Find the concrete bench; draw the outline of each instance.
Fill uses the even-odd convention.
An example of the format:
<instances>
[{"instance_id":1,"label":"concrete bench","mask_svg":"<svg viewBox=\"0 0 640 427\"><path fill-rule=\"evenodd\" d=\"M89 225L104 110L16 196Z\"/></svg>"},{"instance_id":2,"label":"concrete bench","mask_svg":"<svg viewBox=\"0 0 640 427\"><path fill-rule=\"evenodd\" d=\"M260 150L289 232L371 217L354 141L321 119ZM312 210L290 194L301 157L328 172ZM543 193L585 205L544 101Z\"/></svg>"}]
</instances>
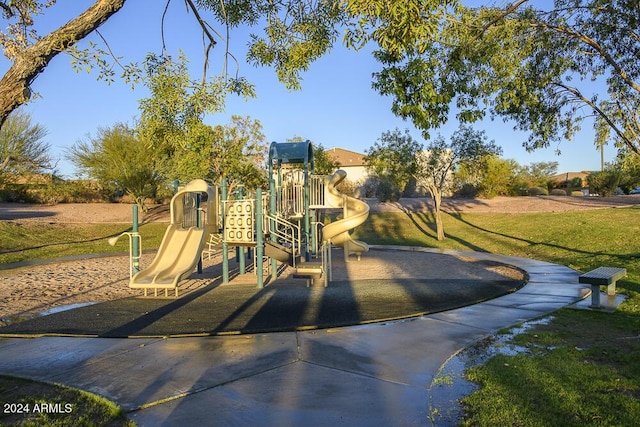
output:
<instances>
[{"instance_id":1,"label":"concrete bench","mask_svg":"<svg viewBox=\"0 0 640 427\"><path fill-rule=\"evenodd\" d=\"M591 308L600 308L600 291L599 287L602 285L607 285L607 295L612 296L616 295L616 282L621 278L626 277L627 273L626 268L604 267L600 267L579 276L579 283L582 283L591 285Z\"/></svg>"}]
</instances>

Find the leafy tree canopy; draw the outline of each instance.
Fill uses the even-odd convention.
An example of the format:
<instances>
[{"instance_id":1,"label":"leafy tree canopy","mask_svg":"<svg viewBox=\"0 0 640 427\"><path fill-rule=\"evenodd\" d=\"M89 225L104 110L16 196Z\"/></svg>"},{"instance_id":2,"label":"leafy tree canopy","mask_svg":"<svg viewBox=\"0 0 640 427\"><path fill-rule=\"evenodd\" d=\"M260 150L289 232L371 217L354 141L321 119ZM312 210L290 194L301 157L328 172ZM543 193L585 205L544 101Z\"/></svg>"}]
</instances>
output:
<instances>
[{"instance_id":1,"label":"leafy tree canopy","mask_svg":"<svg viewBox=\"0 0 640 427\"><path fill-rule=\"evenodd\" d=\"M421 145L413 139L408 130L405 130L403 134L398 128L393 131L385 131L381 136L366 152L364 160L366 167L371 173L386 184L389 184L401 193L403 191L416 170L416 153L421 149Z\"/></svg>"},{"instance_id":2,"label":"leafy tree canopy","mask_svg":"<svg viewBox=\"0 0 640 427\"><path fill-rule=\"evenodd\" d=\"M438 36L427 39L426 45L399 52L384 48L374 54L384 67L374 78L374 89L394 98L392 110L398 116L408 119L425 132L446 122L453 106L457 108L457 119L462 122L472 122L490 116L513 121L517 129L528 132L530 136L523 144L528 150L546 146L574 136L584 118L594 117L599 134L598 141L610 139L636 153L640 152L640 63L637 58L640 47L640 2L628 0L556 0L552 3L520 0L503 8L493 6L449 8L438 24Z\"/></svg>"},{"instance_id":3,"label":"leafy tree canopy","mask_svg":"<svg viewBox=\"0 0 640 427\"><path fill-rule=\"evenodd\" d=\"M201 28L204 42L205 74L209 66L211 52L216 51L224 65L222 75L231 88L238 82L243 92L247 84L237 75L231 77L227 70L227 63L236 57L228 49L229 34L238 26L250 26L253 32L246 56L251 64L273 66L280 80L291 89L300 89L300 73L308 68L312 62L329 51L338 37L340 29L345 29L344 41L347 46L358 48L371 41L392 52L402 53L406 46L422 46L438 30L438 20L450 8L456 5L456 0L409 0L401 2L390 0L377 1L371 0L257 0L235 0L231 1L209 0L183 0L187 10L194 15L194 24ZM95 31L115 14L120 12L127 0L96 0L87 10L52 32L42 36L36 26L34 16L47 12L56 0L32 0L8 1L0 0L0 6L6 30L0 32L0 46L13 64L0 81L0 126L11 111L29 100L31 95L30 86L37 75L45 69L51 59L61 52L72 53L77 68L99 69L99 78L112 80L120 68L124 80L135 81L144 73L134 62L124 64L111 51L107 43L108 37L100 36L105 43L100 46L81 47L77 43ZM166 56L164 50L160 56ZM169 2L165 6L166 13Z\"/></svg>"},{"instance_id":4,"label":"leafy tree canopy","mask_svg":"<svg viewBox=\"0 0 640 427\"><path fill-rule=\"evenodd\" d=\"M158 189L163 180L163 176L159 173L158 160L153 151L148 149L136 136L135 131L125 124L117 124L110 128L99 129L96 136L89 136L84 140L78 142L68 150L67 156L79 170L83 174L98 181L104 185L129 194L144 211L144 199L155 197Z\"/></svg>"}]
</instances>

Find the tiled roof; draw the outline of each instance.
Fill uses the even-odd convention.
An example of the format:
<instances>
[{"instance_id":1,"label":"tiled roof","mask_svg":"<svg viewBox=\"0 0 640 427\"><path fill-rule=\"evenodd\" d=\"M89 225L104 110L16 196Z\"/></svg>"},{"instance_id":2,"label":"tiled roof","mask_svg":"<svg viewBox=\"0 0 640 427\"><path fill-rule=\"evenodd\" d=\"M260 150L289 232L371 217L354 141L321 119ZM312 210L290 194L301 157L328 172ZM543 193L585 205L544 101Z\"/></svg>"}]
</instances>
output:
<instances>
[{"instance_id":1,"label":"tiled roof","mask_svg":"<svg viewBox=\"0 0 640 427\"><path fill-rule=\"evenodd\" d=\"M335 161L339 162L341 166L345 167L350 166L364 166L364 160L365 155L360 153L340 148L332 148L326 150L326 153Z\"/></svg>"}]
</instances>

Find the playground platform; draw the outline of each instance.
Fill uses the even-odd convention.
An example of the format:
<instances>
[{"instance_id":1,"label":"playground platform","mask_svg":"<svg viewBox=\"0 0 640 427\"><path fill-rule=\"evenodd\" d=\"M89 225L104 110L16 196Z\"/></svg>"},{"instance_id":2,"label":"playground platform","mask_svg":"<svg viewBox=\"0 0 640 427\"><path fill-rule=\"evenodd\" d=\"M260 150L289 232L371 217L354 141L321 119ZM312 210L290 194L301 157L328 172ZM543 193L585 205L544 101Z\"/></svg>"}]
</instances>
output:
<instances>
[{"instance_id":1,"label":"playground platform","mask_svg":"<svg viewBox=\"0 0 640 427\"><path fill-rule=\"evenodd\" d=\"M192 300L176 308L178 300L156 300L165 316L147 310L138 317L141 321L128 332L122 324L110 325L111 336L138 336L142 338L97 338L54 336L0 339L0 373L65 384L102 395L120 404L138 425L310 425L455 425L455 402L442 402L441 386L432 385L439 371L455 353L499 329L543 315L583 299L589 289L578 283L579 273L567 267L534 260L481 253L408 248L375 248L359 262L354 260L334 273L335 283L363 282L342 288L337 299L323 298L333 287L305 288L285 281L284 286L296 290L287 296L307 294L292 306L304 305L296 311L298 320L310 317L312 323L280 332L239 334L257 317L268 318L287 311L269 308L269 303L286 302L288 298L276 298L274 294L259 294L249 303L238 305L226 323L234 326L216 336L213 325L201 334L191 331L180 338L166 338L147 329L155 318L170 319L168 304L177 312L217 289L233 290L234 283L181 297ZM404 298L395 308L413 307L396 316L382 315L368 320L363 298L370 297L382 270L393 280L393 297ZM438 293L458 295L455 305L416 313L415 308L436 294L421 295L417 290L432 280L452 277L464 284L456 290L453 281L438 284ZM335 316L349 309L359 314L354 326L320 325L322 309L346 299L350 303L335 311ZM482 282L504 282L499 295L472 296L461 304L463 290ZM92 332L89 315L76 318L76 332ZM524 271L528 279L525 286L514 285L512 268ZM238 314L252 307L258 310L245 321ZM183 320L196 322L196 317L182 311ZM213 318L217 309L215 303L205 311ZM380 302L379 310L389 308Z\"/></svg>"}]
</instances>

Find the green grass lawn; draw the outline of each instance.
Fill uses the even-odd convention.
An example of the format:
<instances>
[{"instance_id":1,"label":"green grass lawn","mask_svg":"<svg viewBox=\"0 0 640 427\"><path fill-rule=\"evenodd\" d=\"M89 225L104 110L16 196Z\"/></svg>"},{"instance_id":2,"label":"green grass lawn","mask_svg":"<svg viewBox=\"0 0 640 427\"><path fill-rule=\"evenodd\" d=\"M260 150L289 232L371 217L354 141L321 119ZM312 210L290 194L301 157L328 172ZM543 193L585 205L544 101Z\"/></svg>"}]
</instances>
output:
<instances>
[{"instance_id":1,"label":"green grass lawn","mask_svg":"<svg viewBox=\"0 0 640 427\"><path fill-rule=\"evenodd\" d=\"M107 239L132 229L120 224L58 224L20 223L0 221L0 235L2 239L0 245L0 264L32 260L44 260L77 255L122 252L129 251L128 237L124 236L120 238L115 246L109 246ZM157 248L160 244L164 232L168 224L158 223L149 223L139 227L143 250Z\"/></svg>"},{"instance_id":2,"label":"green grass lawn","mask_svg":"<svg viewBox=\"0 0 640 427\"><path fill-rule=\"evenodd\" d=\"M367 222L355 230L354 237L372 244L413 245L440 248L483 251L539 259L568 266L584 272L603 265L628 268L628 277L618 282L618 289L628 297L614 314L566 309L554 313L552 321L515 337L519 345L530 349L530 354L513 356L497 356L484 365L469 371L467 377L483 386L479 391L465 399L466 415L464 425L507 425L530 426L565 425L634 425L640 418L640 238L640 209L620 208L560 213L502 214L463 213L443 216L447 240L437 241L430 213L373 213ZM0 233L3 237L0 263L57 257L76 254L128 250L128 243L123 238L115 249L106 244L106 238L126 230L120 225L64 226L0 223ZM167 224L150 224L141 227L144 249L158 247Z\"/></svg>"},{"instance_id":3,"label":"green grass lawn","mask_svg":"<svg viewBox=\"0 0 640 427\"><path fill-rule=\"evenodd\" d=\"M481 385L481 389L464 400L466 414L463 425L476 426L510 425L515 426L581 426L588 425L619 426L636 425L640 419L640 238L640 209L625 208L559 213L505 214L469 214L443 215L448 239L438 243L429 214L386 213L374 215L356 231L359 239L375 244L403 244L462 250L477 250L538 259L565 265L583 272L605 265L627 268L628 278L618 282L618 290L628 297L614 314L564 309L555 312L550 323L538 326L513 338L518 345L529 349L529 353L512 356L498 355L484 365L467 371L467 378Z\"/></svg>"}]
</instances>

